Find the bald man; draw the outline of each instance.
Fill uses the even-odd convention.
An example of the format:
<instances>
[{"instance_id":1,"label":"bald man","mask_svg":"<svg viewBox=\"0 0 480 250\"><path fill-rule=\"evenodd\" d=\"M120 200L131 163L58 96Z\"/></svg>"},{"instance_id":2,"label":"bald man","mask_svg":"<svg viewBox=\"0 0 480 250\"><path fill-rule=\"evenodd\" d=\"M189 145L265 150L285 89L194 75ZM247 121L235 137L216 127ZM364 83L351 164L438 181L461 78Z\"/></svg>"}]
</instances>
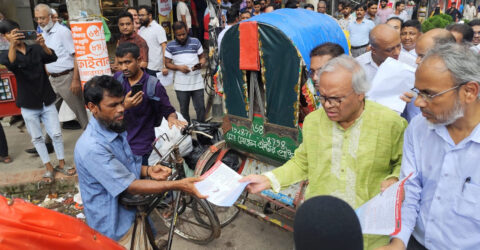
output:
<instances>
[{"instance_id":1,"label":"bald man","mask_svg":"<svg viewBox=\"0 0 480 250\"><path fill-rule=\"evenodd\" d=\"M414 66L415 64L415 58L407 52L401 52L401 43L400 34L393 28L389 25L385 24L380 24L371 29L369 36L371 51L364 53L355 59L362 65L367 75L367 80L371 82L376 74L380 65L389 57L393 58L409 65Z\"/></svg>"},{"instance_id":2,"label":"bald man","mask_svg":"<svg viewBox=\"0 0 480 250\"><path fill-rule=\"evenodd\" d=\"M417 54L416 63L419 64L428 51L435 47L435 45L439 44L450 43L455 43L456 40L452 33L445 29L437 28L428 31L422 35L418 38L416 43L415 50ZM411 92L407 92L399 98L407 102L407 106L413 106L412 100L414 96Z\"/></svg>"}]
</instances>

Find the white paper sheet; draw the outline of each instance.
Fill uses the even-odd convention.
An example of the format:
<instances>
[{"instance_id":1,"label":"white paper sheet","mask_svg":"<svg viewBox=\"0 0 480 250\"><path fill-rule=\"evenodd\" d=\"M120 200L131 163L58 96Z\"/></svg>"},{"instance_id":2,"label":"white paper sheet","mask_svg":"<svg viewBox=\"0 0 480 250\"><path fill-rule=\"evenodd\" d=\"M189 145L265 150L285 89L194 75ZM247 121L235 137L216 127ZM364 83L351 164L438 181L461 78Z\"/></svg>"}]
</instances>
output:
<instances>
[{"instance_id":1,"label":"white paper sheet","mask_svg":"<svg viewBox=\"0 0 480 250\"><path fill-rule=\"evenodd\" d=\"M194 183L199 192L203 195L208 195L207 200L212 203L218 206L223 206L227 207L232 206L241 194L242 192L249 183L250 182L237 182L243 177L221 162L219 160L212 168L202 176L206 178L200 182Z\"/></svg>"},{"instance_id":2,"label":"white paper sheet","mask_svg":"<svg viewBox=\"0 0 480 250\"><path fill-rule=\"evenodd\" d=\"M406 103L399 98L404 92L408 92L414 87L415 75L415 68L389 57L381 64L375 76L372 81L372 85L370 90L367 94L367 99L374 101L388 107L396 112L401 113L404 111Z\"/></svg>"},{"instance_id":3,"label":"white paper sheet","mask_svg":"<svg viewBox=\"0 0 480 250\"><path fill-rule=\"evenodd\" d=\"M173 83L173 79L174 73L172 70L169 70L167 75L165 76L163 75L161 71L156 74L158 78L163 86L167 86Z\"/></svg>"},{"instance_id":4,"label":"white paper sheet","mask_svg":"<svg viewBox=\"0 0 480 250\"><path fill-rule=\"evenodd\" d=\"M405 182L412 174L392 185L383 192L379 194L358 208L356 211L357 216L360 222L363 234L390 235L395 235L400 231L401 227L400 213L402 200L401 199L401 190Z\"/></svg>"}]
</instances>

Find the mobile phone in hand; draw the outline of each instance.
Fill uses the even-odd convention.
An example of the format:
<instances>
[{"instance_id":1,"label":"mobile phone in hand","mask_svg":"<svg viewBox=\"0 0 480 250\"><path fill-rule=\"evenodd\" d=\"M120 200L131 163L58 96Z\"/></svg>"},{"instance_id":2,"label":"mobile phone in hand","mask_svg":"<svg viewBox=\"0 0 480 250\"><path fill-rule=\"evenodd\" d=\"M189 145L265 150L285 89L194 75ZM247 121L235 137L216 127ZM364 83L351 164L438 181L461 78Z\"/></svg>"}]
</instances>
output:
<instances>
[{"instance_id":1,"label":"mobile phone in hand","mask_svg":"<svg viewBox=\"0 0 480 250\"><path fill-rule=\"evenodd\" d=\"M198 63L192 67L191 70L193 71L197 70L201 68L201 63Z\"/></svg>"},{"instance_id":2,"label":"mobile phone in hand","mask_svg":"<svg viewBox=\"0 0 480 250\"><path fill-rule=\"evenodd\" d=\"M15 33L22 33L24 37L22 40L36 40L37 38L37 32L34 30L19 30Z\"/></svg>"},{"instance_id":3,"label":"mobile phone in hand","mask_svg":"<svg viewBox=\"0 0 480 250\"><path fill-rule=\"evenodd\" d=\"M139 92L143 90L143 84L136 84L132 86L131 87L131 96L133 96Z\"/></svg>"}]
</instances>

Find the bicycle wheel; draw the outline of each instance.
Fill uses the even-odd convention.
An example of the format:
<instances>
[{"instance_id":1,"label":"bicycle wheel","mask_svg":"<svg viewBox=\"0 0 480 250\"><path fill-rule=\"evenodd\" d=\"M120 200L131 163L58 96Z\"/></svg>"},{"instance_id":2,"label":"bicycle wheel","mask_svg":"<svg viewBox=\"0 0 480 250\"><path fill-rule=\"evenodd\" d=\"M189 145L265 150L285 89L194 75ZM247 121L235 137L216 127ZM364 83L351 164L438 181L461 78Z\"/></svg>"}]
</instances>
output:
<instances>
[{"instance_id":1,"label":"bicycle wheel","mask_svg":"<svg viewBox=\"0 0 480 250\"><path fill-rule=\"evenodd\" d=\"M180 206L185 208L182 212L178 214L174 231L179 236L197 244L206 244L210 242L214 239L220 237L220 225L218 219L209 205L205 200L198 199L197 197L191 196L182 192L180 195L185 196L180 199ZM170 227L171 217L165 219L165 213L162 214L162 211L173 211L173 201L168 209L156 210L157 211L167 227ZM202 221L201 223L196 219L199 215Z\"/></svg>"},{"instance_id":2,"label":"bicycle wheel","mask_svg":"<svg viewBox=\"0 0 480 250\"><path fill-rule=\"evenodd\" d=\"M224 227L233 221L240 212L240 209L234 205L230 207L223 207L217 206L211 203L209 203L212 208L215 212L219 220L221 228ZM234 150L230 149L224 156L221 161L234 170L239 172L241 164L246 160L239 152ZM216 152L206 163L202 171L202 174L209 170L213 166L216 161L219 152ZM236 202L236 204L244 204L246 199L246 190L241 195ZM196 217L198 221L204 223L201 217Z\"/></svg>"}]
</instances>

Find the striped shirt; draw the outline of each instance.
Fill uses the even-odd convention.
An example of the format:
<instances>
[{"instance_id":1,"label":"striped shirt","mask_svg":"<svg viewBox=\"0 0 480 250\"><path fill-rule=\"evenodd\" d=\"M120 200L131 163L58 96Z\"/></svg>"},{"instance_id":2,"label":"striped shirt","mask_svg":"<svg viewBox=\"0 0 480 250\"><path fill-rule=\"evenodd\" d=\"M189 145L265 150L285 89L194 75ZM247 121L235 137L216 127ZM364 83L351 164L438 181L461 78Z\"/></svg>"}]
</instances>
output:
<instances>
[{"instance_id":1,"label":"striped shirt","mask_svg":"<svg viewBox=\"0 0 480 250\"><path fill-rule=\"evenodd\" d=\"M185 65L191 68L195 65L199 63L199 55L203 54L203 49L201 44L199 40L188 36L186 44L182 46L175 40L168 43L165 52L165 57L171 59L175 65ZM201 70L190 71L190 72L186 74L180 71L176 71L174 81L174 86L175 90L182 91L191 91L205 88L204 87L203 80L201 73Z\"/></svg>"}]
</instances>

